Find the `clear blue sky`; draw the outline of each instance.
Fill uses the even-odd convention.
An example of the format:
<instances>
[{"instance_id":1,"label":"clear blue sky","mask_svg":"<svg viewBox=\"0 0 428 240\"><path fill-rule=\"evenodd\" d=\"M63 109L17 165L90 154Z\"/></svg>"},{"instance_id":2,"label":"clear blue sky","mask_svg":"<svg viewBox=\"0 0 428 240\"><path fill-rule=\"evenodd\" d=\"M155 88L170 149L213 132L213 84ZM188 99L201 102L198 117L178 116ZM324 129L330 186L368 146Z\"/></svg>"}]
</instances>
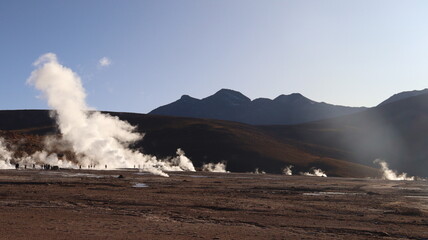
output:
<instances>
[{"instance_id":1,"label":"clear blue sky","mask_svg":"<svg viewBox=\"0 0 428 240\"><path fill-rule=\"evenodd\" d=\"M298 0L294 1L278 0L210 0L149 0L118 1L100 0L74 0L70 1L52 0L1 0L0 5L0 109L24 109L47 108L45 101L37 97L39 93L25 83L33 68L32 63L41 55L48 52L56 53L61 63L71 68L80 75L87 92L89 105L101 110L140 112L144 113L175 100L184 94L200 98L210 95L223 87L240 91L251 98L262 97L273 98L281 94L299 92L311 99L335 104L355 106L374 106L394 93L428 87L428 1L360 0L351 1L335 0ZM104 65L100 67L99 60L104 57L108 58Z\"/></svg>"}]
</instances>

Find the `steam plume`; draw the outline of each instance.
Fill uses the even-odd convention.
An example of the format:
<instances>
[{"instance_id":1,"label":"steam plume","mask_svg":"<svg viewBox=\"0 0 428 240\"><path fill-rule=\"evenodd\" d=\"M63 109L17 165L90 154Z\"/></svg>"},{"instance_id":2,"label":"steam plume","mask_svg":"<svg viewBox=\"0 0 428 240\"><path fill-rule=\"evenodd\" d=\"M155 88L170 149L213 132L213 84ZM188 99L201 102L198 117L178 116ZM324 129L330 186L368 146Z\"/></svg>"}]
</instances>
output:
<instances>
[{"instance_id":1,"label":"steam plume","mask_svg":"<svg viewBox=\"0 0 428 240\"><path fill-rule=\"evenodd\" d=\"M327 177L326 173L322 170L317 168L313 168L311 171L313 172L307 172L303 173L303 175L308 176L326 177Z\"/></svg>"},{"instance_id":2,"label":"steam plume","mask_svg":"<svg viewBox=\"0 0 428 240\"><path fill-rule=\"evenodd\" d=\"M171 162L162 168L165 170L168 171L196 171L190 159L189 159L185 156L185 152L179 148L176 153L177 155L177 157L173 158Z\"/></svg>"},{"instance_id":3,"label":"steam plume","mask_svg":"<svg viewBox=\"0 0 428 240\"><path fill-rule=\"evenodd\" d=\"M291 170L293 167L293 165L288 165L290 166L286 166L282 171L284 175L286 175L291 176L292 174L292 170Z\"/></svg>"},{"instance_id":4,"label":"steam plume","mask_svg":"<svg viewBox=\"0 0 428 240\"><path fill-rule=\"evenodd\" d=\"M203 164L202 169L202 171L215 172L219 172L224 173L228 172L226 170L226 164L223 162L222 162L215 164L213 163Z\"/></svg>"},{"instance_id":5,"label":"steam plume","mask_svg":"<svg viewBox=\"0 0 428 240\"><path fill-rule=\"evenodd\" d=\"M2 138L0 138L0 169L12 169L13 167L10 161L12 158L12 154L6 147L4 143L4 139Z\"/></svg>"},{"instance_id":6,"label":"steam plume","mask_svg":"<svg viewBox=\"0 0 428 240\"><path fill-rule=\"evenodd\" d=\"M64 140L70 143L72 149L78 157L78 163L85 166L90 165L102 168L106 165L110 168L128 168L139 166L142 170L164 176L168 175L162 171L176 170L180 169L194 171L193 165L183 154L179 153L178 159L171 161L159 161L154 157L146 155L128 148L129 144L141 139L143 136L135 131L136 127L131 125L127 122L115 117L90 110L85 101L86 95L79 76L70 69L58 63L56 55L52 53L47 53L39 58L34 64L38 68L31 73L27 82L41 91L48 102L49 106L56 110L57 116L56 115L58 125Z\"/></svg>"},{"instance_id":7,"label":"steam plume","mask_svg":"<svg viewBox=\"0 0 428 240\"><path fill-rule=\"evenodd\" d=\"M401 180L412 181L416 179L413 177L407 177L407 173L396 174L398 173L394 171L390 169L389 169L388 165L385 161L378 159L377 159L373 162L380 165L382 174L382 179L389 180Z\"/></svg>"}]
</instances>

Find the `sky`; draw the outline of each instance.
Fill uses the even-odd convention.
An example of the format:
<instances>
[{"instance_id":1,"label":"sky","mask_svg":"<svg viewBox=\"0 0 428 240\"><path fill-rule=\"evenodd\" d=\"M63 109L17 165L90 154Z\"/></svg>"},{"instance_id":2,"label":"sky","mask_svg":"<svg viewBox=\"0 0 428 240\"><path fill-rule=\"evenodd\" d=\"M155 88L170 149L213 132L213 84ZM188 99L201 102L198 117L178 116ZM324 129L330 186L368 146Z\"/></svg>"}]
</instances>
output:
<instances>
[{"instance_id":1,"label":"sky","mask_svg":"<svg viewBox=\"0 0 428 240\"><path fill-rule=\"evenodd\" d=\"M400 0L294 0L133 0L123 1L101 0L27 0L1 0L0 5L0 109L48 109L47 102L40 93L25 82L35 68L33 64L41 55L51 52L56 54L60 63L76 72L81 78L86 91L88 106L101 110L147 113L157 107L175 101L185 94L198 98L204 98L223 88L234 89L253 99L260 97L274 98L281 94L300 93L312 100L347 106L374 106L397 92L428 88L428 1Z\"/></svg>"}]
</instances>

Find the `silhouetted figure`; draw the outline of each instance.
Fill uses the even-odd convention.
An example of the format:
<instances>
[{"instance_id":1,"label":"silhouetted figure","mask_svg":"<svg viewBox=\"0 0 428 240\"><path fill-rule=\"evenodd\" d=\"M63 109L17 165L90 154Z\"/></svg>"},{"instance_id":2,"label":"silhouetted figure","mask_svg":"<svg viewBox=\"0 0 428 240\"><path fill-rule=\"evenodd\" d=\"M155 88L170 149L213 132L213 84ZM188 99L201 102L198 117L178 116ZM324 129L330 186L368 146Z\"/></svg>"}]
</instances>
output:
<instances>
[{"instance_id":1,"label":"silhouetted figure","mask_svg":"<svg viewBox=\"0 0 428 240\"><path fill-rule=\"evenodd\" d=\"M35 169L35 164L33 164L33 169Z\"/></svg>"},{"instance_id":2,"label":"silhouetted figure","mask_svg":"<svg viewBox=\"0 0 428 240\"><path fill-rule=\"evenodd\" d=\"M81 165L79 165L79 169L81 169Z\"/></svg>"},{"instance_id":3,"label":"silhouetted figure","mask_svg":"<svg viewBox=\"0 0 428 240\"><path fill-rule=\"evenodd\" d=\"M107 165L105 165L105 169L107 169Z\"/></svg>"},{"instance_id":4,"label":"silhouetted figure","mask_svg":"<svg viewBox=\"0 0 428 240\"><path fill-rule=\"evenodd\" d=\"M15 164L15 168L18 169L19 169L19 164L17 164L19 163Z\"/></svg>"},{"instance_id":5,"label":"silhouetted figure","mask_svg":"<svg viewBox=\"0 0 428 240\"><path fill-rule=\"evenodd\" d=\"M24 169L27 169L27 165L24 165Z\"/></svg>"}]
</instances>

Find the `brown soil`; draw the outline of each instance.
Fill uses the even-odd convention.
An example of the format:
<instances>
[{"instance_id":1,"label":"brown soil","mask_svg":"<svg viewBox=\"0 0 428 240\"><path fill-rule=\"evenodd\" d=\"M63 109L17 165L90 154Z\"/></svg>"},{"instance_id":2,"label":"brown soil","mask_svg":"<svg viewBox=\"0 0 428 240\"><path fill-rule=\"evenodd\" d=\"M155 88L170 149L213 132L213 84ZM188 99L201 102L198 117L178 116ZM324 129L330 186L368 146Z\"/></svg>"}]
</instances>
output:
<instances>
[{"instance_id":1,"label":"brown soil","mask_svg":"<svg viewBox=\"0 0 428 240\"><path fill-rule=\"evenodd\" d=\"M245 174L187 173L171 173L171 177L166 178L145 174L137 174L137 171L89 171L67 170L53 171L31 170L0 170L0 239L203 239L428 239L428 183L424 181L407 182L361 179ZM138 183L146 183L148 187L132 187ZM125 178L117 178L121 174Z\"/></svg>"}]
</instances>

